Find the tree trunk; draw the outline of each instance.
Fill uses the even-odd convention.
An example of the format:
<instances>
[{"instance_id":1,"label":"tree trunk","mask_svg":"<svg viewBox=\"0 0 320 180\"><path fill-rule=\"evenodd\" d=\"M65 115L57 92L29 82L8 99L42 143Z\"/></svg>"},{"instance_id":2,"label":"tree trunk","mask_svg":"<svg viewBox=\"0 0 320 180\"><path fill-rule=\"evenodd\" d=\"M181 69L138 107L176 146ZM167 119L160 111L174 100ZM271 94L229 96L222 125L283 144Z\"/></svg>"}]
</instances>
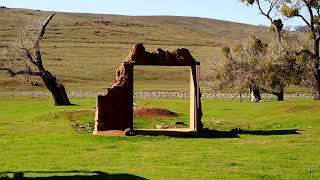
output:
<instances>
[{"instance_id":1,"label":"tree trunk","mask_svg":"<svg viewBox=\"0 0 320 180\"><path fill-rule=\"evenodd\" d=\"M276 97L277 95L277 100L279 101L283 101L284 99L284 88L282 87L279 92L272 92L271 94L275 95Z\"/></svg>"},{"instance_id":2,"label":"tree trunk","mask_svg":"<svg viewBox=\"0 0 320 180\"><path fill-rule=\"evenodd\" d=\"M278 101L283 101L284 99L284 90L282 87L280 91L277 95Z\"/></svg>"},{"instance_id":3,"label":"tree trunk","mask_svg":"<svg viewBox=\"0 0 320 180\"><path fill-rule=\"evenodd\" d=\"M320 37L316 37L314 32L314 46L313 44L314 52L314 70L315 81L314 88L314 99L316 100L320 100L320 69L320 59L319 40ZM315 32L315 30L312 31Z\"/></svg>"},{"instance_id":4,"label":"tree trunk","mask_svg":"<svg viewBox=\"0 0 320 180\"><path fill-rule=\"evenodd\" d=\"M41 77L47 88L51 93L54 99L56 107L57 106L68 105L72 105L71 104L68 97L64 87L62 84L57 81L56 77L53 76L50 72L46 71L44 72L43 72Z\"/></svg>"},{"instance_id":5,"label":"tree trunk","mask_svg":"<svg viewBox=\"0 0 320 180\"><path fill-rule=\"evenodd\" d=\"M251 86L250 89L251 98L251 102L258 102L262 100L259 87L255 86Z\"/></svg>"},{"instance_id":6,"label":"tree trunk","mask_svg":"<svg viewBox=\"0 0 320 180\"><path fill-rule=\"evenodd\" d=\"M315 71L315 75L314 73L315 78L315 82L314 93L314 99L316 100L320 100L320 70L318 69L316 70Z\"/></svg>"}]
</instances>

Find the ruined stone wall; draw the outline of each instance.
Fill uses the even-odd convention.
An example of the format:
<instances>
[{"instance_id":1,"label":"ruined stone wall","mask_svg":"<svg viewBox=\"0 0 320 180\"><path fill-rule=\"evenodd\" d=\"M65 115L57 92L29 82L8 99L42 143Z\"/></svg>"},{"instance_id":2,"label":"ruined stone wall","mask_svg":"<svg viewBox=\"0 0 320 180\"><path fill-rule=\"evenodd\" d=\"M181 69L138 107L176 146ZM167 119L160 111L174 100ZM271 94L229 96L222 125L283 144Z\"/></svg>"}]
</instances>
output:
<instances>
[{"instance_id":1,"label":"ruined stone wall","mask_svg":"<svg viewBox=\"0 0 320 180\"><path fill-rule=\"evenodd\" d=\"M133 71L134 65L145 65L168 66L191 66L193 70L199 63L195 60L187 49L179 49L173 52L164 51L159 49L155 52L151 53L146 51L143 44L135 44L131 50L127 58L122 62L120 66L116 72L116 79L111 87L104 96L98 96L97 101L95 120L95 129L94 133L98 134L99 131L116 130L124 130L128 128L133 129ZM195 97L196 99L200 101L200 97ZM193 88L198 88L197 85ZM191 82L194 82L193 78Z\"/></svg>"},{"instance_id":2,"label":"ruined stone wall","mask_svg":"<svg viewBox=\"0 0 320 180\"><path fill-rule=\"evenodd\" d=\"M165 51L161 49L157 49L157 51L151 53L146 51L143 45L144 44L135 44L133 48L130 52L128 56L125 61L128 62L132 62L136 65L141 65L162 66L193 66L199 63L193 58L188 49L182 48L176 50L172 52Z\"/></svg>"},{"instance_id":3,"label":"ruined stone wall","mask_svg":"<svg viewBox=\"0 0 320 180\"><path fill-rule=\"evenodd\" d=\"M95 122L95 132L99 131L114 130L124 130L131 127L129 126L132 124L133 116L133 64L129 62L123 62L120 66L116 72L116 79L111 88L108 88L107 94L103 96L98 96L97 101Z\"/></svg>"}]
</instances>

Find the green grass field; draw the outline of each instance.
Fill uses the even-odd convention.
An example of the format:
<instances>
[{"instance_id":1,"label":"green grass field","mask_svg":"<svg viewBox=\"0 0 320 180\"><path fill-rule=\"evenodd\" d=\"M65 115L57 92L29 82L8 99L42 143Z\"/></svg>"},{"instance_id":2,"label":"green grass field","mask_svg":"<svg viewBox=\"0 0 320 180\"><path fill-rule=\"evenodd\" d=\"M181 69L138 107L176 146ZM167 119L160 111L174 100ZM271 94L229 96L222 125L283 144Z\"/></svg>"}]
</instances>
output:
<instances>
[{"instance_id":1,"label":"green grass field","mask_svg":"<svg viewBox=\"0 0 320 180\"><path fill-rule=\"evenodd\" d=\"M231 100L203 100L203 107L204 116L203 120L205 127L227 133L232 129L237 128L243 129L232 137L222 136L214 138L209 136L205 138L178 138L162 136L155 137L145 136L123 137L99 137L84 133L78 133L72 126L68 118L68 113L75 111L92 109L95 105L95 99L71 99L79 106L61 107L54 107L51 99L38 98L0 97L0 177L11 176L15 174L3 172L24 172L26 177L49 177L53 179L74 179L82 177L88 179L143 179L239 179L319 179L320 175L320 118L319 103L310 99L290 100L283 102L267 101L256 104ZM145 105L149 107L161 107L180 113L184 117L188 116L188 100L167 99L138 99L136 103ZM299 134L295 134L293 129L297 129ZM83 119L90 119L90 116L84 116ZM16 173L16 177L22 174Z\"/></svg>"}]
</instances>

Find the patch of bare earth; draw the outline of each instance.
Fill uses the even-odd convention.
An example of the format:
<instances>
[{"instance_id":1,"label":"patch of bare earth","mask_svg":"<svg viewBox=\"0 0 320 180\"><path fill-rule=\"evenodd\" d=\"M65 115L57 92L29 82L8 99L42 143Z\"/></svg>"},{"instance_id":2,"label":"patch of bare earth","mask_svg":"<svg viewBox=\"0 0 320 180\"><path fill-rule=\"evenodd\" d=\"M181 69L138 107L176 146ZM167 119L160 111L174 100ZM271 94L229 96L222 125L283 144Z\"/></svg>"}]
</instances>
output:
<instances>
[{"instance_id":1,"label":"patch of bare earth","mask_svg":"<svg viewBox=\"0 0 320 180\"><path fill-rule=\"evenodd\" d=\"M92 133L94 128L93 125L89 125L86 123L79 121L79 117L83 115L88 114L92 115L92 124L94 124L94 117L95 109L90 109L92 110L80 110L68 112L66 112L67 116L71 123L71 124L76 131L80 133ZM179 114L176 113L166 109L156 108L134 108L134 116L139 117L143 117L149 120L154 120L157 118L170 118L179 117ZM108 135L112 136L115 135L123 134L123 131L110 131ZM107 134L102 134L105 135Z\"/></svg>"},{"instance_id":2,"label":"patch of bare earth","mask_svg":"<svg viewBox=\"0 0 320 180\"><path fill-rule=\"evenodd\" d=\"M171 118L180 116L176 113L166 109L156 108L134 108L134 116L142 117L146 118L150 120L153 120L157 118L165 117L169 117Z\"/></svg>"},{"instance_id":3,"label":"patch of bare earth","mask_svg":"<svg viewBox=\"0 0 320 180\"><path fill-rule=\"evenodd\" d=\"M93 130L93 126L86 126L82 125L82 123L77 120L77 116L84 114L92 114L93 117L92 120L94 123L94 116L95 110L93 109L89 110L80 110L76 111L66 112L67 116L71 123L73 127L77 132L81 133L90 132L90 134Z\"/></svg>"}]
</instances>

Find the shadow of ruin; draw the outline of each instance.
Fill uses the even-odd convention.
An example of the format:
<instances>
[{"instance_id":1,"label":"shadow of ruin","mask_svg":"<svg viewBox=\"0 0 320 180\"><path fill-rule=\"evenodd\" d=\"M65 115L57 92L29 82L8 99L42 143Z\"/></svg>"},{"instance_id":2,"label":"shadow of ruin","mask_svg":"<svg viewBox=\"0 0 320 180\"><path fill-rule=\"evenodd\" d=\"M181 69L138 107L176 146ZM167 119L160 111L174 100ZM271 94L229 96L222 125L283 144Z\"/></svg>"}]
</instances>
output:
<instances>
[{"instance_id":1,"label":"shadow of ruin","mask_svg":"<svg viewBox=\"0 0 320 180\"><path fill-rule=\"evenodd\" d=\"M200 67L200 63L193 58L188 49L178 49L173 52L170 52L159 49L155 52L147 52L142 44L135 44L126 59L121 64L116 73L116 78L112 86L107 91L106 95L99 95L97 99L97 103L95 117L95 124L94 135L105 135L112 134L116 131L120 132L120 134L126 133L130 134L134 132L133 127L133 88L134 66L140 65L157 66L190 66L190 127L183 129L153 130L163 132L163 134L175 132L197 132L202 130L203 126L201 120L202 116L201 101L201 95L199 83ZM138 130L139 134L143 134L144 130Z\"/></svg>"},{"instance_id":2,"label":"shadow of ruin","mask_svg":"<svg viewBox=\"0 0 320 180\"><path fill-rule=\"evenodd\" d=\"M10 172L12 171L4 172L0 172L0 180L9 180L13 179L20 180L45 180L77 180L81 179L90 180L109 180L107 179L114 180L120 179L133 180L148 180L145 178L134 175L128 174L109 174L105 172L99 171L93 171L77 170L73 170L71 171L24 171Z\"/></svg>"}]
</instances>

